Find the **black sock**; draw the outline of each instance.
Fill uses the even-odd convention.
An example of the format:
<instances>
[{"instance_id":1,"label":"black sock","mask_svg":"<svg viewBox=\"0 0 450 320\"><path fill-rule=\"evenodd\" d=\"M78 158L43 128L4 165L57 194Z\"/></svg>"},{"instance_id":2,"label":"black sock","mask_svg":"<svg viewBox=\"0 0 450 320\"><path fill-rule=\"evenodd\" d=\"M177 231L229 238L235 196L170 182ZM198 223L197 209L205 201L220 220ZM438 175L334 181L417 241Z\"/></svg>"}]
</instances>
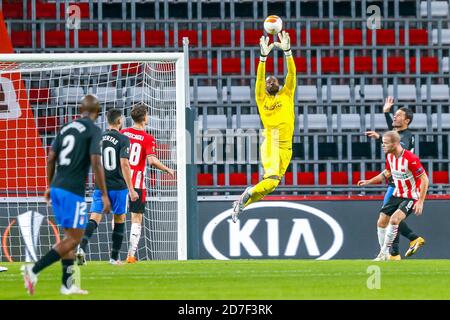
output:
<instances>
[{"instance_id":1,"label":"black sock","mask_svg":"<svg viewBox=\"0 0 450 320\"><path fill-rule=\"evenodd\" d=\"M52 248L48 253L37 262L36 263L32 269L33 273L37 274L45 268L49 266L60 259L61 258L59 254L56 250Z\"/></svg>"},{"instance_id":2,"label":"black sock","mask_svg":"<svg viewBox=\"0 0 450 320\"><path fill-rule=\"evenodd\" d=\"M418 237L409 227L406 223L405 221L401 221L401 222L399 225L399 231L402 235L406 237L411 241L416 240Z\"/></svg>"},{"instance_id":3,"label":"black sock","mask_svg":"<svg viewBox=\"0 0 450 320\"><path fill-rule=\"evenodd\" d=\"M88 243L88 242L92 236L93 233L98 226L97 222L95 220L91 219L90 219L86 227L84 235L80 244L80 248L84 250L82 251L86 251L86 247Z\"/></svg>"},{"instance_id":4,"label":"black sock","mask_svg":"<svg viewBox=\"0 0 450 320\"><path fill-rule=\"evenodd\" d=\"M65 288L70 288L73 283L73 276L72 278L73 273L74 269L73 271L74 260L72 259L63 259L65 260L61 260L62 266L62 284L67 287Z\"/></svg>"},{"instance_id":5,"label":"black sock","mask_svg":"<svg viewBox=\"0 0 450 320\"><path fill-rule=\"evenodd\" d=\"M114 228L112 235L112 243L113 241L112 247L111 258L114 260L118 260L119 253L122 245L124 234L124 228L125 224L123 223L115 223Z\"/></svg>"}]
</instances>

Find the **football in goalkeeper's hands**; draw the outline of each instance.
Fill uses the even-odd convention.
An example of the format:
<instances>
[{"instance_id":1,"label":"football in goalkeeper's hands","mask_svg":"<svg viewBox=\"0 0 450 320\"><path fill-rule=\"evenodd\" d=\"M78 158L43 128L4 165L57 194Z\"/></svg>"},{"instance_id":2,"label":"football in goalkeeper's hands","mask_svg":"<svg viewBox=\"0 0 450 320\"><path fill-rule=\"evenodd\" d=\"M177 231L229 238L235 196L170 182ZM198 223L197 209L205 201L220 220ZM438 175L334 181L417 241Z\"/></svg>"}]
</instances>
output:
<instances>
[{"instance_id":1,"label":"football in goalkeeper's hands","mask_svg":"<svg viewBox=\"0 0 450 320\"><path fill-rule=\"evenodd\" d=\"M274 35L279 33L282 29L282 19L279 17L275 15L271 15L267 17L264 22L264 28L267 33L270 34Z\"/></svg>"}]
</instances>

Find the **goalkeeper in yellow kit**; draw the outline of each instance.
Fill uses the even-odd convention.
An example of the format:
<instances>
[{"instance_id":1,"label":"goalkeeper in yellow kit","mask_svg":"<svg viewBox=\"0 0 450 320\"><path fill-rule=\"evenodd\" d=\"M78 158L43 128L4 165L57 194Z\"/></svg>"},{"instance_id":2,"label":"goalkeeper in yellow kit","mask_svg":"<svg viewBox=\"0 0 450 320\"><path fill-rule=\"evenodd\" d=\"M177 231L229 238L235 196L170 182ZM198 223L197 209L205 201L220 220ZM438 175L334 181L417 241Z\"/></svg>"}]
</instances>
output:
<instances>
[{"instance_id":1,"label":"goalkeeper in yellow kit","mask_svg":"<svg viewBox=\"0 0 450 320\"><path fill-rule=\"evenodd\" d=\"M240 213L250 204L260 200L275 190L288 167L292 156L292 139L294 128L294 97L296 86L296 69L290 46L290 41L289 34L284 31L278 34L280 42L276 42L269 45L269 38L262 36L260 40L261 53L259 65L258 66L255 93L258 109L264 128L264 141L260 147L261 160L263 165L264 171L263 180L253 187L249 186L240 197L233 205L232 220L236 222ZM280 91L280 85L278 80L273 76L265 77L266 58L274 46L281 48L285 53L288 71L283 88Z\"/></svg>"}]
</instances>

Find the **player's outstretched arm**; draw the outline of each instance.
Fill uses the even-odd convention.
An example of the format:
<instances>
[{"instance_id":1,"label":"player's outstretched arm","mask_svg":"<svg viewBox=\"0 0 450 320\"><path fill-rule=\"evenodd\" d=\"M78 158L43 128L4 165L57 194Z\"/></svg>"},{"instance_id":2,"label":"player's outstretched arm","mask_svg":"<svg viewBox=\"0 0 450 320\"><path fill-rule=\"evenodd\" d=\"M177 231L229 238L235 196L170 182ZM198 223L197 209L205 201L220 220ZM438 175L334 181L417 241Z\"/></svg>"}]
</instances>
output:
<instances>
[{"instance_id":1,"label":"player's outstretched arm","mask_svg":"<svg viewBox=\"0 0 450 320\"><path fill-rule=\"evenodd\" d=\"M166 166L162 163L159 160L155 155L150 155L149 154L148 159L150 165L155 167L158 169L163 171L167 173L173 178L175 177L175 171Z\"/></svg>"},{"instance_id":2,"label":"player's outstretched arm","mask_svg":"<svg viewBox=\"0 0 450 320\"><path fill-rule=\"evenodd\" d=\"M372 184L380 183L385 179L389 178L391 176L391 172L388 170L384 170L383 172L369 180L362 180L358 181L357 185L360 186L364 186Z\"/></svg>"},{"instance_id":3,"label":"player's outstretched arm","mask_svg":"<svg viewBox=\"0 0 450 320\"><path fill-rule=\"evenodd\" d=\"M274 45L273 43L269 45L269 37L262 36L260 39L260 61L258 65L256 81L255 88L255 92L256 100L260 100L264 98L265 94L265 63L268 55L272 49Z\"/></svg>"},{"instance_id":4,"label":"player's outstretched arm","mask_svg":"<svg viewBox=\"0 0 450 320\"><path fill-rule=\"evenodd\" d=\"M56 162L57 156L55 152L56 151L50 150L50 151L48 155L47 166L47 186L48 186L44 194L44 196L48 204L50 204L50 186L54 176L56 166Z\"/></svg>"},{"instance_id":5,"label":"player's outstretched arm","mask_svg":"<svg viewBox=\"0 0 450 320\"><path fill-rule=\"evenodd\" d=\"M96 183L102 194L103 209L103 213L107 214L110 213L111 207L110 201L108 196L107 191L104 172L101 162L101 156L97 154L93 154L90 156L91 160L91 164L93 171L95 175L95 179Z\"/></svg>"},{"instance_id":6,"label":"player's outstretched arm","mask_svg":"<svg viewBox=\"0 0 450 320\"><path fill-rule=\"evenodd\" d=\"M129 191L129 194L131 201L136 201L139 197L138 193L135 190L132 184L131 175L131 169L129 163L129 159L125 158L121 158L120 161L122 171L125 182Z\"/></svg>"},{"instance_id":7,"label":"player's outstretched arm","mask_svg":"<svg viewBox=\"0 0 450 320\"><path fill-rule=\"evenodd\" d=\"M278 39L279 37L280 42L275 42L274 45L283 50L286 58L287 67L288 71L286 76L284 88L282 89L286 88L292 95L296 88L296 68L294 60L292 54L290 43L290 36L286 31L282 31L282 32L278 34Z\"/></svg>"},{"instance_id":8,"label":"player's outstretched arm","mask_svg":"<svg viewBox=\"0 0 450 320\"><path fill-rule=\"evenodd\" d=\"M393 120L390 113L391 110L393 105L394 105L394 98L390 96L388 96L385 101L385 103L383 107L383 110L388 128L389 130L393 130Z\"/></svg>"},{"instance_id":9,"label":"player's outstretched arm","mask_svg":"<svg viewBox=\"0 0 450 320\"><path fill-rule=\"evenodd\" d=\"M427 175L428 174L424 173L419 177L421 181L419 198L416 202L413 207L413 209L416 215L421 215L423 210L423 207L427 192L429 184L429 180Z\"/></svg>"}]
</instances>

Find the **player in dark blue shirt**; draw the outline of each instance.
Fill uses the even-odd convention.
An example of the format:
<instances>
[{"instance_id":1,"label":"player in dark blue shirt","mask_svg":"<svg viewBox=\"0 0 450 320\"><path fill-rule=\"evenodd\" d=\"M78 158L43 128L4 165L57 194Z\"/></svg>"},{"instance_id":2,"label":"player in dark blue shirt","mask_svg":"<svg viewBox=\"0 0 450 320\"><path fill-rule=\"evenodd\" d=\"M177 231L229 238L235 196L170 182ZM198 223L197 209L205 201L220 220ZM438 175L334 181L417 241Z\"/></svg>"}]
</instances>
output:
<instances>
[{"instance_id":1,"label":"player in dark blue shirt","mask_svg":"<svg viewBox=\"0 0 450 320\"><path fill-rule=\"evenodd\" d=\"M398 132L401 139L400 143L404 149L414 152L414 136L409 127L413 119L413 112L409 109L405 107L399 108L395 113L393 119L390 113L391 109L394 104L394 98L389 96L386 99L383 109L387 124L389 130L394 130ZM425 240L414 233L404 221L402 221L399 226L399 233L410 240L410 245L405 255L407 257L415 253L425 242ZM398 234L392 245L389 260L400 260L401 258L399 248L399 236ZM383 207L388 202L394 192L395 186L391 177L388 181L388 188L386 191L383 203ZM374 131L367 131L366 134L370 137L381 140L382 136Z\"/></svg>"},{"instance_id":2,"label":"player in dark blue shirt","mask_svg":"<svg viewBox=\"0 0 450 320\"><path fill-rule=\"evenodd\" d=\"M73 273L74 269L75 250L82 238L87 221L85 195L85 187L90 165L94 171L97 184L102 193L103 207L103 213L110 212L111 205L107 193L104 174L101 162L100 142L101 138L101 130L94 123L98 116L100 109L99 99L92 95L87 95L82 99L80 108L81 118L66 124L62 126L48 154L47 171L48 188L44 195L47 202L52 204L54 216L57 222L64 230L65 238L55 245L49 252L34 264L29 264L22 266L23 274L26 288L29 294L34 294L38 274L53 263L61 259L63 271L61 293L66 295L73 294L87 294L87 291L81 289L75 282L77 275Z\"/></svg>"},{"instance_id":3,"label":"player in dark blue shirt","mask_svg":"<svg viewBox=\"0 0 450 320\"><path fill-rule=\"evenodd\" d=\"M112 247L110 264L121 264L119 257L119 253L123 239L126 214L129 194L132 201L136 201L139 197L133 186L131 179L131 171L129 162L130 142L128 137L120 133L123 123L122 112L118 109L112 109L107 112L107 118L109 129L104 132L102 136L102 158L109 198L111 202L114 215L114 227L112 235ZM103 215L101 214L103 207L100 189L96 188L93 195L93 202L90 211L90 218L83 238L76 256L78 266L86 263L85 258L85 253L88 242L101 220Z\"/></svg>"}]
</instances>

